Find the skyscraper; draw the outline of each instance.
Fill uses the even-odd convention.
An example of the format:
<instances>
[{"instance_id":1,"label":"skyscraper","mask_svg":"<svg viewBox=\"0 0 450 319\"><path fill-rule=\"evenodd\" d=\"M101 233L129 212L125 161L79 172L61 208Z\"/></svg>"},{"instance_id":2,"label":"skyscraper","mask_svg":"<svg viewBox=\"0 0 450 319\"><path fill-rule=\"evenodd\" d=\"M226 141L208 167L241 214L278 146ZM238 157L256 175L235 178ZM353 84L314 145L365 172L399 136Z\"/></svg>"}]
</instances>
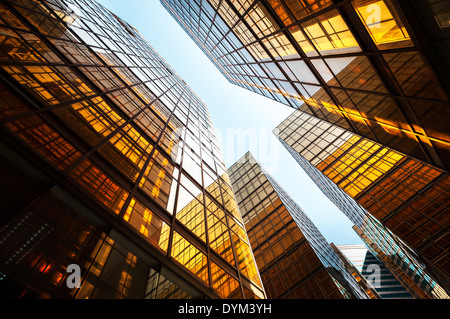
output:
<instances>
[{"instance_id":1,"label":"skyscraper","mask_svg":"<svg viewBox=\"0 0 450 319\"><path fill-rule=\"evenodd\" d=\"M449 1L360 0L344 1L238 0L179 1L161 0L163 5L189 35L202 49L230 82L288 105L298 110L279 127L283 139L289 147L309 161L401 240L414 250L441 285L449 292L449 198L450 137L448 124L450 117L449 91L450 60L447 53L450 36L447 19L450 9Z\"/></svg>"},{"instance_id":2,"label":"skyscraper","mask_svg":"<svg viewBox=\"0 0 450 319\"><path fill-rule=\"evenodd\" d=\"M206 106L167 63L133 27L94 1L80 0L0 1L0 157L2 214L0 220L0 292L4 297L75 298L265 298L264 291ZM79 286L75 277L78 266Z\"/></svg>"},{"instance_id":3,"label":"skyscraper","mask_svg":"<svg viewBox=\"0 0 450 319\"><path fill-rule=\"evenodd\" d=\"M302 298L323 299L354 298L363 299L368 298L367 294L360 288L355 280L345 268L338 257L317 228L303 211L253 157L251 153L247 153L239 160L229 168L230 178L232 182L254 254L268 298Z\"/></svg>"},{"instance_id":4,"label":"skyscraper","mask_svg":"<svg viewBox=\"0 0 450 319\"><path fill-rule=\"evenodd\" d=\"M450 136L448 122L450 115L449 95L450 89L450 59L447 53L450 36L448 25L449 1L407 0L320 0L308 1L286 0L228 0L186 1L160 0L164 6L230 82L300 110L364 137L419 159L440 168L450 169Z\"/></svg>"},{"instance_id":5,"label":"skyscraper","mask_svg":"<svg viewBox=\"0 0 450 319\"><path fill-rule=\"evenodd\" d=\"M412 299L411 295L400 283L390 271L386 268L384 264L380 261L370 252L368 248L363 245L336 245L332 248L336 248L362 275L375 289L382 299Z\"/></svg>"},{"instance_id":6,"label":"skyscraper","mask_svg":"<svg viewBox=\"0 0 450 319\"><path fill-rule=\"evenodd\" d=\"M431 165L416 160L346 131L302 112L298 110L279 126L278 137L289 152L322 191L350 220L361 239L377 253L377 257L404 274L405 279L416 297L427 298L448 298L448 270L446 266L448 259L445 238L449 234L446 226L448 222L448 189L445 185L448 175L442 171L437 171L437 175L428 174Z\"/></svg>"}]
</instances>

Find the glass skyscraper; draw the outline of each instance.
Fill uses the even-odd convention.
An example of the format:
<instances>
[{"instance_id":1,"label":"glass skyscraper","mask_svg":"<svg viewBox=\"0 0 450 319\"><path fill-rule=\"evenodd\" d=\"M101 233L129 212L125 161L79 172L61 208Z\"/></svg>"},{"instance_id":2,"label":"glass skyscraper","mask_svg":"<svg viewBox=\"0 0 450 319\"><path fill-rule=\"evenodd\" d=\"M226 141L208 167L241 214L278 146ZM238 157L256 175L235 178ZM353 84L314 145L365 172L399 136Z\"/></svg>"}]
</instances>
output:
<instances>
[{"instance_id":1,"label":"glass skyscraper","mask_svg":"<svg viewBox=\"0 0 450 319\"><path fill-rule=\"evenodd\" d=\"M344 148L338 148L353 135L337 127L330 129L331 125L304 113L297 111L287 119L293 119L297 125L309 127L310 131L294 143L283 134L287 133L283 130L277 135L284 146L320 189L350 220L354 225L354 229L367 246L371 246L376 253L377 258L382 259L385 264L390 264L396 272L401 273L407 287L414 292L414 296L418 298L448 298L446 267L436 261L445 260L448 256L444 249L439 247L440 236L432 237L432 233L426 237L422 237L422 241L429 240L428 245L423 246L429 249L436 247L437 255L434 260L427 259L420 246L412 246L413 240L418 240L428 228L433 219L414 224L406 218L397 222L392 231L387 226L393 225L385 223L387 219L380 219L378 211L360 201L328 175L326 171L321 170L322 164L328 162L311 155L309 151L326 152L318 145L328 145L326 149L355 161L364 161L365 151L351 156L346 153ZM384 206L395 204L397 199L398 208L390 212L389 217L395 218L396 214L400 214L402 209L413 209L416 214L424 215L422 211L418 210L416 200L422 196L426 199L433 194L440 193L433 199L437 202L433 207L437 209L436 214L443 213L444 219L446 207L439 195L445 198L447 189L441 189L437 192L414 194L410 200L400 201L414 185L408 183L406 178L399 175L390 177L398 183L399 191L385 192L380 194L380 190L372 190L374 200L383 201ZM389 169L389 158L396 155L392 150L388 152L379 145L371 145L380 148L368 163L360 162L360 166L348 166L360 168L355 172L344 165L333 172L339 171L345 174L353 172L348 178L354 177L363 182L371 182L365 187L376 187L379 179L383 180L382 169ZM322 142L328 139L336 133L335 142L329 144ZM367 173L373 173L374 181L368 181L364 179ZM421 175L417 174L417 186L423 186L420 180ZM414 176L415 172L410 169L408 177ZM408 229L416 235L408 237ZM307 144L308 148L302 149L301 143ZM415 161L405 156L403 161ZM417 221L411 213L410 218ZM437 239L437 243L433 242L433 238ZM392 171L399 173L400 169ZM293 127L290 123L286 127ZM356 174L363 171L365 174ZM397 226L402 232L397 231ZM365 143L373 143L366 140Z\"/></svg>"},{"instance_id":2,"label":"glass skyscraper","mask_svg":"<svg viewBox=\"0 0 450 319\"><path fill-rule=\"evenodd\" d=\"M448 169L450 165L450 135L448 123L450 116L449 94L450 90L450 59L447 53L450 37L448 22L450 7L448 1L407 0L313 0L309 1L287 0L214 0L196 1L160 0L166 9L219 69L230 82L300 110L364 137L429 163L437 167Z\"/></svg>"},{"instance_id":3,"label":"glass skyscraper","mask_svg":"<svg viewBox=\"0 0 450 319\"><path fill-rule=\"evenodd\" d=\"M373 255L368 248L363 245L336 245L336 247L362 275L363 277L367 279L377 292L382 299L412 299L411 295L400 283L390 271L386 268L384 264Z\"/></svg>"},{"instance_id":4,"label":"glass skyscraper","mask_svg":"<svg viewBox=\"0 0 450 319\"><path fill-rule=\"evenodd\" d=\"M17 298L263 298L265 294L206 106L167 63L133 27L93 0L23 0L0 2L0 168L2 176L0 198L2 205L0 217L0 289L2 297ZM80 268L80 287L72 289L68 285L69 264Z\"/></svg>"},{"instance_id":5,"label":"glass skyscraper","mask_svg":"<svg viewBox=\"0 0 450 319\"><path fill-rule=\"evenodd\" d=\"M345 268L337 255L317 228L299 206L295 203L281 186L264 169L254 158L251 153L247 153L229 168L230 178L232 182L254 254L268 298L305 299L330 299L349 298L366 299L370 297L361 289L355 280Z\"/></svg>"},{"instance_id":6,"label":"glass skyscraper","mask_svg":"<svg viewBox=\"0 0 450 319\"><path fill-rule=\"evenodd\" d=\"M450 165L450 106L449 102L450 82L450 61L448 51L450 32L448 21L450 6L449 1L407 0L315 0L309 1L287 0L221 0L189 1L160 0L164 7L205 53L230 82L293 107L296 111L279 126L280 138L295 152L309 162L353 199L385 227L413 250L444 289L450 293L449 265L450 259L448 251L450 240L449 226L450 180L448 172Z\"/></svg>"}]
</instances>

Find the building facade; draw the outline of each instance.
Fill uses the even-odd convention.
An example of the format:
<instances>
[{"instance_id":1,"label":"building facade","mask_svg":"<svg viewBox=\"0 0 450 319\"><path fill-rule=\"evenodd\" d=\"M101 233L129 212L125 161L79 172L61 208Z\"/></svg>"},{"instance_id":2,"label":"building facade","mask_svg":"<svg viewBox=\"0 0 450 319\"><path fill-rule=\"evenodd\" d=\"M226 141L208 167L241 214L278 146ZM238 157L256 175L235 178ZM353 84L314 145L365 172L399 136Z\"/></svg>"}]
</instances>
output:
<instances>
[{"instance_id":1,"label":"building facade","mask_svg":"<svg viewBox=\"0 0 450 319\"><path fill-rule=\"evenodd\" d=\"M450 90L450 59L447 53L450 41L450 31L448 27L449 1L413 0L320 0L308 1L286 0L217 0L193 1L161 0L162 4L230 82L300 110L364 137L426 162L439 168L450 169L450 135L448 123L450 116L449 94Z\"/></svg>"},{"instance_id":2,"label":"building facade","mask_svg":"<svg viewBox=\"0 0 450 319\"><path fill-rule=\"evenodd\" d=\"M361 0L323 1L257 0L225 0L185 1L161 0L162 4L230 82L288 105L298 110L280 126L281 139L340 187L383 225L417 253L443 287L449 292L449 197L450 138L448 121L450 117L449 91L449 57L447 53L450 36L448 21L450 6L448 1Z\"/></svg>"},{"instance_id":3,"label":"building facade","mask_svg":"<svg viewBox=\"0 0 450 319\"><path fill-rule=\"evenodd\" d=\"M381 261L380 261L370 252L368 248L363 245L335 245L336 249L341 253L371 285L376 291L382 299L410 299L412 298L411 294L407 291L395 277L384 265Z\"/></svg>"},{"instance_id":4,"label":"building facade","mask_svg":"<svg viewBox=\"0 0 450 319\"><path fill-rule=\"evenodd\" d=\"M379 145L373 145L371 141L365 140L368 144L362 152L357 149L348 154L345 147L341 147L352 134L306 114L298 110L285 121L291 120L298 125L310 130L307 134L287 136L291 131L292 123L286 123L285 130L281 130L278 136L284 146L320 189L350 220L354 225L354 229L379 260L390 266L390 271L402 278L402 283L415 298L448 298L448 277L445 262L448 258L445 243L445 218L448 218L446 203L447 189L423 181L431 177L403 166L393 169L395 163L388 160L400 155ZM331 177L328 171L322 170L324 163L342 165L332 172L341 172L344 185L362 185L361 193L368 193L372 200L388 212L387 217L383 218L379 211L368 205ZM426 209L421 209L418 203L432 206L436 211L421 223L414 222L425 216ZM431 225L435 225L436 217L444 218L444 224L438 224L438 232L426 233ZM413 164L415 160L402 155L398 159L400 164ZM370 146L379 148L375 155L364 161ZM337 161L328 161L327 150L339 156ZM427 171L428 164L416 163L417 167ZM427 251L435 252L434 259L428 258ZM383 190L382 186L389 185L394 188ZM413 245L418 240L425 245ZM364 139L353 135L356 140L364 141ZM317 157L311 152L316 152L323 155ZM404 218L403 211L410 213ZM394 218L395 222L389 222L389 218ZM349 180L355 183L345 183ZM367 175L373 180L366 179ZM397 183L392 185L393 180Z\"/></svg>"},{"instance_id":5,"label":"building facade","mask_svg":"<svg viewBox=\"0 0 450 319\"><path fill-rule=\"evenodd\" d=\"M313 299L328 299L351 298L364 299L369 298L365 292L358 285L355 279L346 270L339 259L318 229L301 209L253 157L248 153L229 168L229 172L249 238L268 298Z\"/></svg>"},{"instance_id":6,"label":"building facade","mask_svg":"<svg viewBox=\"0 0 450 319\"><path fill-rule=\"evenodd\" d=\"M98 3L86 0L10 1L0 1L0 156L2 212L0 216L0 289L2 297L17 298L266 298L206 106L168 64L134 28ZM78 269L78 280L72 281L72 269Z\"/></svg>"}]
</instances>

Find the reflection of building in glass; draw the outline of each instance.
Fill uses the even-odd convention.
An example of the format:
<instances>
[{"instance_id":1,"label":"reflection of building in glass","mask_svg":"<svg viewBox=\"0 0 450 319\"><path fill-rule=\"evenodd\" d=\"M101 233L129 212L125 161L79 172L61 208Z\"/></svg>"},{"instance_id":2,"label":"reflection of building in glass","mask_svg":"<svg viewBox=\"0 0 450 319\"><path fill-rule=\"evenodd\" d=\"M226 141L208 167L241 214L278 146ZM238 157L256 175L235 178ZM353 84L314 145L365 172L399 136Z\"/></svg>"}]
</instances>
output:
<instances>
[{"instance_id":1,"label":"reflection of building in glass","mask_svg":"<svg viewBox=\"0 0 450 319\"><path fill-rule=\"evenodd\" d=\"M448 209L447 204L448 188L439 183L449 177L441 170L431 181L427 173L431 170L429 165L357 136L296 110L285 122L280 125L281 131L278 136L281 142L322 191L354 224L354 229L366 244L376 252L376 257L387 265L392 265L391 272L402 274L403 283L412 295L422 298L448 298L448 277L445 265L448 255L446 251L445 236L448 236ZM301 135L294 132L291 128L297 125L310 131ZM360 197L351 192L355 186L362 187L357 189ZM370 198L372 205L368 205L362 198ZM355 139L354 144L345 143L350 139ZM427 218L426 211L432 212ZM432 232L430 226L436 226ZM334 165L338 168L329 170ZM379 212L387 212L384 216ZM347 190L346 185L352 186Z\"/></svg>"},{"instance_id":2,"label":"reflection of building in glass","mask_svg":"<svg viewBox=\"0 0 450 319\"><path fill-rule=\"evenodd\" d=\"M366 277L361 274L361 271L356 268L346 257L336 246L333 242L330 245L334 251L339 257L347 271L353 276L358 284L367 294L371 299L381 299L381 297L377 291L373 287L372 282L367 281Z\"/></svg>"},{"instance_id":3,"label":"reflection of building in glass","mask_svg":"<svg viewBox=\"0 0 450 319\"><path fill-rule=\"evenodd\" d=\"M265 298L259 276L226 171L206 106L134 28L92 0L30 1L3 1L0 5L0 157L2 213L0 217L0 265L2 293L6 297L92 298ZM70 290L66 285L66 267L71 264L78 264L83 272L81 289Z\"/></svg>"},{"instance_id":4,"label":"reflection of building in glass","mask_svg":"<svg viewBox=\"0 0 450 319\"><path fill-rule=\"evenodd\" d=\"M370 252L368 248L363 245L338 245L333 247L347 259L363 277L367 280L380 296L383 299L411 299L412 297L410 293L406 290L389 270Z\"/></svg>"},{"instance_id":5,"label":"reflection of building in glass","mask_svg":"<svg viewBox=\"0 0 450 319\"><path fill-rule=\"evenodd\" d=\"M326 0L299 1L295 0L210 0L198 2L192 1L160 0L166 9L213 62L230 82L308 113L369 139L442 168L450 168L450 135L448 121L450 114L449 96L450 88L450 61L446 44L450 39L450 32L447 21L450 14L450 7L446 1L414 1L370 0L336 1Z\"/></svg>"},{"instance_id":6,"label":"reflection of building in glass","mask_svg":"<svg viewBox=\"0 0 450 319\"><path fill-rule=\"evenodd\" d=\"M365 299L369 298L356 281L345 269L339 258L317 228L302 210L251 155L249 152L229 168L230 178L232 182L254 254L268 298L303 298L326 299L351 298Z\"/></svg>"},{"instance_id":7,"label":"reflection of building in glass","mask_svg":"<svg viewBox=\"0 0 450 319\"><path fill-rule=\"evenodd\" d=\"M430 266L403 242L369 214L367 214L359 228L356 224L353 228L373 254L388 268L411 294L417 298L450 299L448 291L444 285L446 278L437 270L434 267Z\"/></svg>"}]
</instances>

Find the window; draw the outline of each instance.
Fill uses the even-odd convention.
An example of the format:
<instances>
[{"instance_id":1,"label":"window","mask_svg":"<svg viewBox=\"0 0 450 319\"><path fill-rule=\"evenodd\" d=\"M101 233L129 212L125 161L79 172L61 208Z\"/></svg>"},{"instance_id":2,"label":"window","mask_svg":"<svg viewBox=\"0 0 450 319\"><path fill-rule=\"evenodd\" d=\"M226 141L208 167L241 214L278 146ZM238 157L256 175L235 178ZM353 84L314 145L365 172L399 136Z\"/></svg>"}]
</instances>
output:
<instances>
[{"instance_id":1,"label":"window","mask_svg":"<svg viewBox=\"0 0 450 319\"><path fill-rule=\"evenodd\" d=\"M352 2L361 20L375 43L379 49L386 49L413 46L408 33L394 7L390 0L358 0Z\"/></svg>"},{"instance_id":2,"label":"window","mask_svg":"<svg viewBox=\"0 0 450 319\"><path fill-rule=\"evenodd\" d=\"M326 14L322 15L307 22L301 25L308 37L320 53L324 55L354 52L359 52L361 51L357 42L345 22L336 10L332 10Z\"/></svg>"}]
</instances>

